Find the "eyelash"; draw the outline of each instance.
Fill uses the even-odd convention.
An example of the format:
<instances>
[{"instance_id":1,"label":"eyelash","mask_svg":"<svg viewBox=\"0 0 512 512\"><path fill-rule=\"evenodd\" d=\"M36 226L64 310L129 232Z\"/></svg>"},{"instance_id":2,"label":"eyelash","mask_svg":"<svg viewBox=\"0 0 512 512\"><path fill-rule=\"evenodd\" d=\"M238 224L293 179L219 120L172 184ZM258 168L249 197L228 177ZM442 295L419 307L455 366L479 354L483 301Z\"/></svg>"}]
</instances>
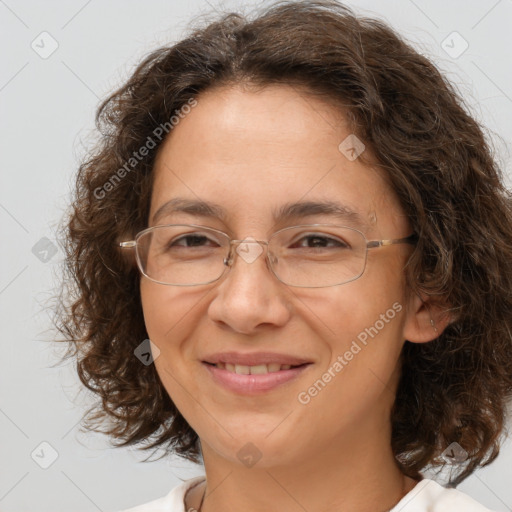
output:
<instances>
[{"instance_id":1,"label":"eyelash","mask_svg":"<svg viewBox=\"0 0 512 512\"><path fill-rule=\"evenodd\" d=\"M343 245L348 247L348 244L341 240L333 238L329 236L317 233L319 234L310 234L304 235L292 244L296 244L298 240L299 241L310 239L317 239L327 241L326 243L333 242L339 245L337 246ZM185 235L177 239L171 241L167 244L167 248L170 248L174 246L180 241L190 239L196 239L211 240L205 235L190 234L192 235ZM311 247L305 247L308 248L313 248Z\"/></svg>"}]
</instances>

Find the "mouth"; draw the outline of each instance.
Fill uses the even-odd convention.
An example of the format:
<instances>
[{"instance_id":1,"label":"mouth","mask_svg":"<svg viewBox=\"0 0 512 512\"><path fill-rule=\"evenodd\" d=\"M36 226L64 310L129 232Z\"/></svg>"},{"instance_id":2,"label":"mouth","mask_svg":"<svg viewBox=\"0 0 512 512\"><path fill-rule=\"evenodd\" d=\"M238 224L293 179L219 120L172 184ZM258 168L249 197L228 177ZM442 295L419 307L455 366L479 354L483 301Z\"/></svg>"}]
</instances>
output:
<instances>
[{"instance_id":1,"label":"mouth","mask_svg":"<svg viewBox=\"0 0 512 512\"><path fill-rule=\"evenodd\" d=\"M241 375L259 375L278 372L292 369L293 368L298 368L310 364L307 363L296 365L275 363L252 365L253 366L220 362L216 363L209 363L205 361L204 363L222 370L225 370L231 373L235 373Z\"/></svg>"},{"instance_id":2,"label":"mouth","mask_svg":"<svg viewBox=\"0 0 512 512\"><path fill-rule=\"evenodd\" d=\"M202 361L202 365L207 371L207 373L213 384L238 395L253 396L268 393L290 383L296 379L314 363L307 362L298 364L280 363L276 362L255 364L251 365L225 362L214 362Z\"/></svg>"}]
</instances>

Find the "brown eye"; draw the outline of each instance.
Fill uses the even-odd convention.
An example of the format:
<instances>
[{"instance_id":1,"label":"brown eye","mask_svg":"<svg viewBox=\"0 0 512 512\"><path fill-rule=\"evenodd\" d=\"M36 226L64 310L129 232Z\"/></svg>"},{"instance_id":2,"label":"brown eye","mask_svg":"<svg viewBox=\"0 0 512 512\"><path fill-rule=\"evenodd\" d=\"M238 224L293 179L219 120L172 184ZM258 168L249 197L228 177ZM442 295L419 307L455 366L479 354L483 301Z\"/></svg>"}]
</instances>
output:
<instances>
[{"instance_id":1,"label":"brown eye","mask_svg":"<svg viewBox=\"0 0 512 512\"><path fill-rule=\"evenodd\" d=\"M177 239L170 241L167 245L168 248L175 247L175 246L194 247L203 246L204 243L209 240L207 236L194 234L190 235L183 236ZM180 243L184 241L184 244Z\"/></svg>"},{"instance_id":2,"label":"brown eye","mask_svg":"<svg viewBox=\"0 0 512 512\"><path fill-rule=\"evenodd\" d=\"M327 248L331 247L338 248L349 248L348 244L342 240L318 234L314 234L308 235L300 239L301 242L306 240L306 245L300 245L300 247L307 248Z\"/></svg>"}]
</instances>

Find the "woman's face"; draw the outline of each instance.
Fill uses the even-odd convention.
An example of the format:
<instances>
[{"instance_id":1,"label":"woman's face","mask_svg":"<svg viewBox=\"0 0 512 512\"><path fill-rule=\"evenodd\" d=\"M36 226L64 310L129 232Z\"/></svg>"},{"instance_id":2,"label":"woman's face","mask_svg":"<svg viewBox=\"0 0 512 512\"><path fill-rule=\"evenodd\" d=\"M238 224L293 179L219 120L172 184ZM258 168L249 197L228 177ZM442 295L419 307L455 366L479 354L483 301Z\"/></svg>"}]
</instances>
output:
<instances>
[{"instance_id":1,"label":"woman's face","mask_svg":"<svg viewBox=\"0 0 512 512\"><path fill-rule=\"evenodd\" d=\"M201 439L203 453L209 452L238 464L260 457L259 466L290 464L319 453L347 453L358 450L362 443L390 443L389 411L393 403L399 370L398 361L410 312L406 303L403 267L411 248L404 244L369 250L365 272L360 278L344 285L320 288L289 287L278 280L267 267L264 253L251 262L235 254L234 267L215 283L197 286L167 286L141 278L142 303L148 335L161 352L155 361L157 372L174 403ZM327 223L357 227L371 240L398 238L410 235L410 227L392 191L376 169L363 164L355 152L338 149L351 133L339 112L310 95L286 86L271 86L255 93L236 87L211 90L199 95L197 105L176 125L161 148L156 162L149 225L187 223L208 226L224 231L234 239L267 240L277 229L300 224ZM241 387L231 388L217 379L208 363L228 353L247 367L246 355L254 356L255 365L272 356L309 362L300 370L279 370L285 382L255 392L243 387L252 377L243 375ZM272 213L287 203L302 202L335 202L356 213L359 219L321 213L275 221ZM224 218L187 212L168 213L155 223L153 216L163 204L176 197L216 204L224 210Z\"/></svg>"}]
</instances>

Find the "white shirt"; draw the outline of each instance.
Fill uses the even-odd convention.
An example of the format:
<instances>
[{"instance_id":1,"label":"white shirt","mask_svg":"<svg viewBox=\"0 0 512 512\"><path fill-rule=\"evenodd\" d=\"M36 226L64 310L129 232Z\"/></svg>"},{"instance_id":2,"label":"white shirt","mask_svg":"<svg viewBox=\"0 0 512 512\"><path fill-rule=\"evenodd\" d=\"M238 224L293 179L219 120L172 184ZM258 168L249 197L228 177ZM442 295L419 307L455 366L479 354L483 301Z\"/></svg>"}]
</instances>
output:
<instances>
[{"instance_id":1,"label":"white shirt","mask_svg":"<svg viewBox=\"0 0 512 512\"><path fill-rule=\"evenodd\" d=\"M448 489L432 480L424 478L407 494L395 506L390 512L492 512L467 495L455 489ZM184 498L187 491L204 480L205 476L200 476L181 483L165 496L153 501L120 512L189 512L185 509Z\"/></svg>"}]
</instances>

